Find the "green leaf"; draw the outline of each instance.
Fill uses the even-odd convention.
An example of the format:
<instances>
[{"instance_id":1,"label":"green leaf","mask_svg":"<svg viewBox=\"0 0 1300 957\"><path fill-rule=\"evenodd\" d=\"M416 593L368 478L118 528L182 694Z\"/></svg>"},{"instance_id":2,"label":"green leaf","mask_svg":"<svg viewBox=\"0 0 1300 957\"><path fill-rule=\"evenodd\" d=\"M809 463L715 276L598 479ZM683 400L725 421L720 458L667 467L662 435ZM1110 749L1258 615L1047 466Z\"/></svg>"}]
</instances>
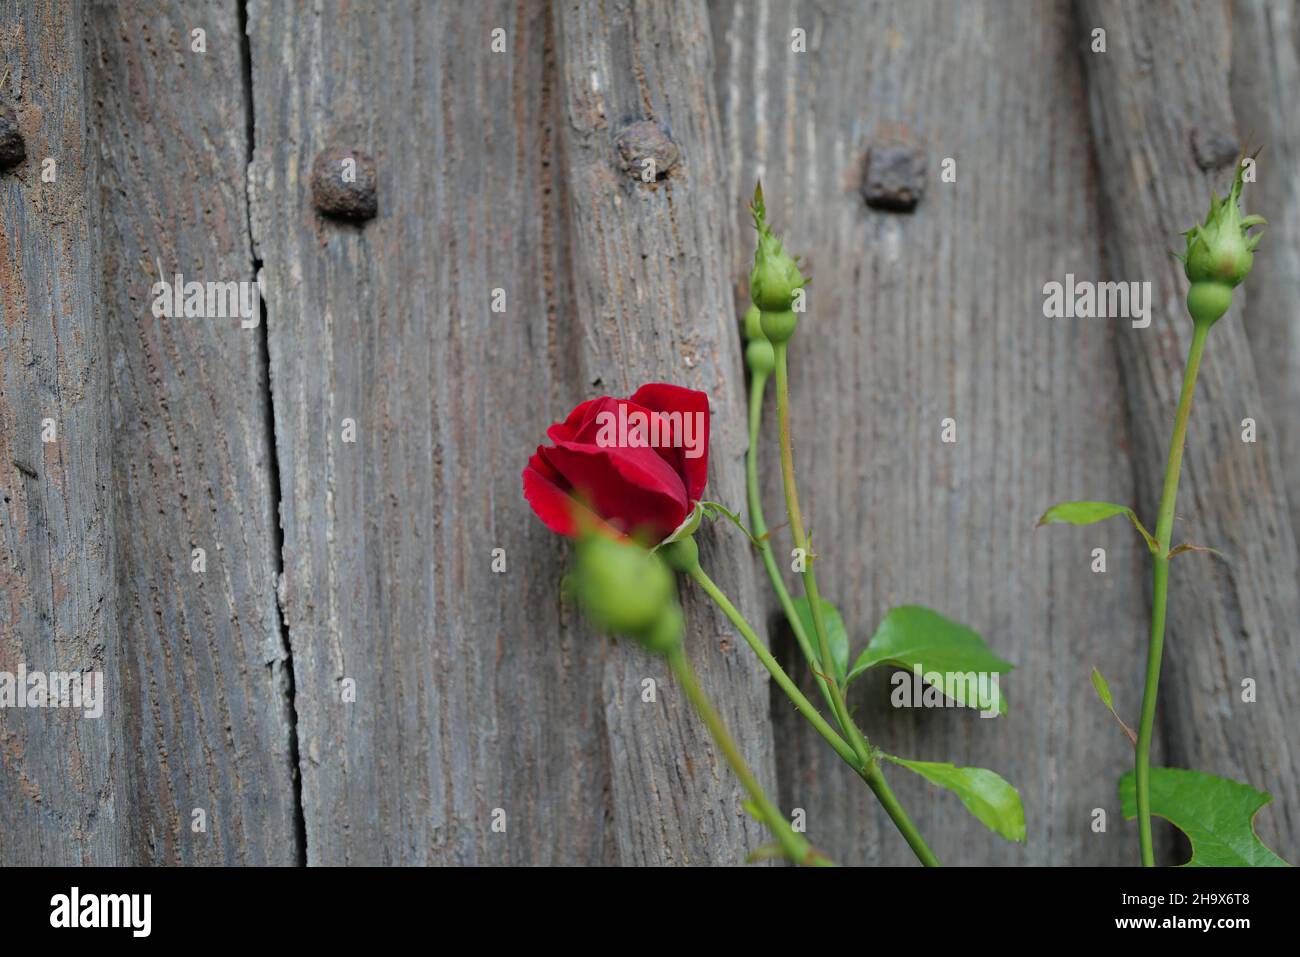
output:
<instances>
[{"instance_id":1,"label":"green leaf","mask_svg":"<svg viewBox=\"0 0 1300 957\"><path fill-rule=\"evenodd\" d=\"M1125 515L1144 539L1153 554L1159 554L1159 548L1155 539L1139 520L1134 510L1126 506L1100 502L1080 501L1061 503L1050 508L1038 521L1039 526L1055 523L1066 523L1079 526L1092 524L1119 515Z\"/></svg>"},{"instance_id":2,"label":"green leaf","mask_svg":"<svg viewBox=\"0 0 1300 957\"><path fill-rule=\"evenodd\" d=\"M889 611L848 674L849 683L874 665L885 664L911 671L919 665L924 676L935 672L943 676L942 691L949 698L959 704L991 709L994 703L990 700L973 701L980 693L978 681L970 680L980 674L1005 674L1015 666L997 657L975 631L922 606L900 606ZM998 714L1006 714L1006 696L999 691Z\"/></svg>"},{"instance_id":3,"label":"green leaf","mask_svg":"<svg viewBox=\"0 0 1300 957\"><path fill-rule=\"evenodd\" d=\"M882 754L887 759L911 770L933 783L956 793L968 810L981 822L1007 840L1024 843L1026 834L1023 806L1017 790L995 772L983 768L959 767L947 762L931 762L907 760Z\"/></svg>"},{"instance_id":4,"label":"green leaf","mask_svg":"<svg viewBox=\"0 0 1300 957\"><path fill-rule=\"evenodd\" d=\"M841 685L845 683L849 652L849 642L847 632L839 611L827 599L822 599L821 604L824 623L836 673L835 680ZM811 607L806 596L800 596L793 599L793 604L813 647L814 652L821 652L811 612Z\"/></svg>"},{"instance_id":5,"label":"green leaf","mask_svg":"<svg viewBox=\"0 0 1300 957\"><path fill-rule=\"evenodd\" d=\"M1092 683L1101 701L1119 724L1134 745L1136 745L1137 735L1118 715L1114 708L1111 693L1107 683L1095 666L1092 671Z\"/></svg>"},{"instance_id":6,"label":"green leaf","mask_svg":"<svg viewBox=\"0 0 1300 957\"><path fill-rule=\"evenodd\" d=\"M749 538L750 542L756 546L760 545L759 541L745 524L737 513L731 511L720 503L709 501L700 501L698 506L712 518L723 517L727 518Z\"/></svg>"},{"instance_id":7,"label":"green leaf","mask_svg":"<svg viewBox=\"0 0 1300 957\"><path fill-rule=\"evenodd\" d=\"M1185 833L1192 845L1192 858L1182 866L1246 867L1290 866L1261 842L1253 828L1254 817L1262 807L1272 801L1272 796L1241 783L1192 770L1169 768L1151 768L1151 814L1165 819ZM1129 820L1136 816L1136 794L1134 773L1130 771L1120 778L1119 791L1124 817Z\"/></svg>"},{"instance_id":8,"label":"green leaf","mask_svg":"<svg viewBox=\"0 0 1300 957\"><path fill-rule=\"evenodd\" d=\"M1108 710L1113 713L1114 709L1111 693L1105 679L1094 666L1091 676L1093 685L1099 697Z\"/></svg>"}]
</instances>

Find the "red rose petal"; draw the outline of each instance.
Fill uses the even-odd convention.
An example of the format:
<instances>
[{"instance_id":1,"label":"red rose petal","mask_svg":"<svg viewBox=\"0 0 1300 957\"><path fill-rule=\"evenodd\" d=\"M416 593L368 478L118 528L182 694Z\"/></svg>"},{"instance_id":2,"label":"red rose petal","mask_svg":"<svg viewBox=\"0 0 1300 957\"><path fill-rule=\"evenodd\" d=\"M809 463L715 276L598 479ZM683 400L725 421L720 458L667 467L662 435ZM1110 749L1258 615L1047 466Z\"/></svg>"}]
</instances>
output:
<instances>
[{"instance_id":1,"label":"red rose petal","mask_svg":"<svg viewBox=\"0 0 1300 957\"><path fill-rule=\"evenodd\" d=\"M559 534L574 537L578 530L574 515L574 507L583 508L567 491L567 482L543 457L543 449L539 447L537 453L532 456L522 475L524 496L536 514L548 528Z\"/></svg>"},{"instance_id":2,"label":"red rose petal","mask_svg":"<svg viewBox=\"0 0 1300 957\"><path fill-rule=\"evenodd\" d=\"M658 412L691 414L700 413L699 419L702 425L702 434L695 437L703 453L696 458L687 457L685 447L664 449L668 453L676 453L677 470L683 477L689 501L693 503L700 500L707 482L710 420L708 397L706 393L666 383L652 383L641 387L630 397L629 401L652 411Z\"/></svg>"},{"instance_id":3,"label":"red rose petal","mask_svg":"<svg viewBox=\"0 0 1300 957\"><path fill-rule=\"evenodd\" d=\"M603 396L578 404L564 421L554 423L546 430L555 447L540 446L523 473L524 496L544 524L559 534L574 536L588 520L632 534L649 533L658 542L678 527L702 495L706 483L709 424L708 398L704 393L668 384L652 384L642 387L630 400ZM684 447L663 441L656 447L633 447L608 444L598 419L604 411L616 415L627 414L698 416L700 432L691 436L703 451L697 458L688 458ZM671 437L681 442L685 438L674 432Z\"/></svg>"},{"instance_id":4,"label":"red rose petal","mask_svg":"<svg viewBox=\"0 0 1300 957\"><path fill-rule=\"evenodd\" d=\"M602 448L593 444L561 443L554 448L540 450L546 461L558 471L569 484L574 493L590 503L596 513L625 532L650 531L658 540L670 533L682 522L690 509L680 477L651 449Z\"/></svg>"},{"instance_id":5,"label":"red rose petal","mask_svg":"<svg viewBox=\"0 0 1300 957\"><path fill-rule=\"evenodd\" d=\"M593 414L600 403L610 401L607 397L598 397L579 404L569 415L565 421L552 424L547 430L547 437L556 442L574 439L586 424L589 418Z\"/></svg>"}]
</instances>

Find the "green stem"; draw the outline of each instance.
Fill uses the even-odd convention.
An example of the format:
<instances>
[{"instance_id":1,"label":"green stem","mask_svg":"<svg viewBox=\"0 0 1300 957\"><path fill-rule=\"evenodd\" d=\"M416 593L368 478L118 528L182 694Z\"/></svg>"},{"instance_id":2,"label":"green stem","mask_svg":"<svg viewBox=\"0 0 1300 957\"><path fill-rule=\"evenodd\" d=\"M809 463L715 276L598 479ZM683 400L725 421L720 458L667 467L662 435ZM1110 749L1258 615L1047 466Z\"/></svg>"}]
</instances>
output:
<instances>
[{"instance_id":1,"label":"green stem","mask_svg":"<svg viewBox=\"0 0 1300 957\"><path fill-rule=\"evenodd\" d=\"M919 831L909 818L887 783L878 764L872 764L862 775L884 808L919 860L927 867L941 867L940 861L924 840Z\"/></svg>"},{"instance_id":2,"label":"green stem","mask_svg":"<svg viewBox=\"0 0 1300 957\"><path fill-rule=\"evenodd\" d=\"M837 719L862 763L859 771L921 862L927 866L939 866L939 859L928 846L888 786L879 768L871 747L848 713L835 674L812 557L809 551L795 483L789 409L787 342L774 344L782 474L788 514L795 546L804 551L806 561L804 575L805 589L820 647L823 672Z\"/></svg>"},{"instance_id":3,"label":"green stem","mask_svg":"<svg viewBox=\"0 0 1300 957\"><path fill-rule=\"evenodd\" d=\"M794 635L810 665L816 664L820 657L814 650L802 621L795 608L779 567L768 535L762 505L758 471L758 454L764 394L768 375L762 373L753 375L751 382L749 410L749 443L746 459L748 500L752 535L757 541L761 557L769 578ZM834 703L826 680L818 673L815 680L828 706L834 711Z\"/></svg>"},{"instance_id":4,"label":"green stem","mask_svg":"<svg viewBox=\"0 0 1300 957\"><path fill-rule=\"evenodd\" d=\"M666 656L671 669L733 771L766 821L787 857L796 863L830 867L831 862L814 850L806 839L797 834L765 794L699 683L681 645Z\"/></svg>"},{"instance_id":5,"label":"green stem","mask_svg":"<svg viewBox=\"0 0 1300 957\"><path fill-rule=\"evenodd\" d=\"M794 474L789 412L787 342L775 343L777 399L782 475L788 515L795 547L804 553L803 578L811 615L819 645L821 666L836 717L865 766L874 762L869 744L850 718L837 681L815 573L814 560L809 548L800 508Z\"/></svg>"},{"instance_id":6,"label":"green stem","mask_svg":"<svg viewBox=\"0 0 1300 957\"><path fill-rule=\"evenodd\" d=\"M860 772L863 765L853 748L836 732L802 693L759 638L750 625L716 584L698 564L687 572L697 582L734 624L779 686L803 715L831 745L846 762Z\"/></svg>"},{"instance_id":7,"label":"green stem","mask_svg":"<svg viewBox=\"0 0 1300 957\"><path fill-rule=\"evenodd\" d=\"M941 866L938 858L928 846L890 789L877 762L863 763L853 748L841 738L802 693L763 644L748 622L698 564L687 572L709 595L740 631L774 679L804 716L832 746L839 756L865 780L920 861L927 866Z\"/></svg>"},{"instance_id":8,"label":"green stem","mask_svg":"<svg viewBox=\"0 0 1300 957\"><path fill-rule=\"evenodd\" d=\"M1154 866L1150 804L1150 749L1153 732L1165 628L1170 550L1176 498L1187 429L1199 367L1210 324L1196 322L1177 409L1164 480L1155 535L1158 552L1154 558L1153 601L1145 683L1135 760L1136 791L1142 862L1144 866Z\"/></svg>"}]
</instances>

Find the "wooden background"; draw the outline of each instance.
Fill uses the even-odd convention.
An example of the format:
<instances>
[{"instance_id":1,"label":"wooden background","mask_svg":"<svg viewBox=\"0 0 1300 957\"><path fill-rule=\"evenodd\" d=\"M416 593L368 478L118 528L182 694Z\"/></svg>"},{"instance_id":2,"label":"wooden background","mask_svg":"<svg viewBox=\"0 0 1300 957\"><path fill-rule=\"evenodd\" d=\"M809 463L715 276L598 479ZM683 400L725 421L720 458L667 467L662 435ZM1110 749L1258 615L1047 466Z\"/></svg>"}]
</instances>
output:
<instances>
[{"instance_id":1,"label":"wooden background","mask_svg":"<svg viewBox=\"0 0 1300 957\"><path fill-rule=\"evenodd\" d=\"M1232 168L1201 169L1192 144L1211 135L1265 146L1246 204L1271 222L1246 293L1213 333L1192 422L1174 537L1220 547L1230 560L1194 555L1176 561L1156 758L1246 781L1275 795L1257 827L1283 858L1300 858L1298 586L1300 295L1300 10L1283 2L604 2L358 3L49 0L0 8L0 45L29 159L0 179L0 670L102 670L108 705L98 721L60 710L0 710L0 864L731 864L766 839L740 809L740 790L658 661L595 634L559 598L568 549L528 512L518 474L549 423L584 398L666 379L709 391L714 411L709 497L742 506L745 387L738 326L753 243L744 203L761 176L775 220L816 276L792 357L797 457L824 583L860 646L889 606L918 601L971 625L1018 668L1004 683L1012 713L992 722L963 711L894 711L885 673L856 685L850 702L873 741L906 756L993 767L1022 791L1029 841L1011 846L985 830L950 796L896 771L890 778L936 852L949 864L1136 864L1135 827L1120 817L1115 785L1132 752L1092 693L1088 673L1099 666L1131 722L1139 711L1149 588L1146 556L1125 524L1034 531L1044 507L1071 497L1131 502L1152 518L1188 336L1175 248ZM690 650L750 761L786 810L805 808L810 840L844 863L911 864L907 847L863 788L787 705L724 619L686 587ZM306 172L326 145L358 146L377 158L381 213L362 228L322 220L311 206ZM154 319L149 289L160 271L199 280L264 280L263 321ZM1065 276L1151 281L1154 322L1044 319L1041 286ZM912 215L868 209L859 190L867 149L903 129L928 158L925 198ZM705 566L794 665L758 562L732 528L700 534ZM662 123L683 152L680 165L651 187L621 171L613 138L640 118ZM766 447L769 517L780 515L774 456ZM1180 850L1171 828L1159 826L1166 861ZM1259 442L1240 442L1242 418L1258 421ZM1088 570L1096 546L1107 548L1108 573ZM957 421L957 444L938 440L945 417ZM1258 681L1258 703L1239 700L1245 677ZM943 158L956 159L957 182L939 182ZM807 31L807 53L791 52L792 28ZM1106 53L1089 52L1095 27L1106 29ZM192 548L206 549L207 571L191 572ZM660 682L656 702L641 701L645 677Z\"/></svg>"}]
</instances>

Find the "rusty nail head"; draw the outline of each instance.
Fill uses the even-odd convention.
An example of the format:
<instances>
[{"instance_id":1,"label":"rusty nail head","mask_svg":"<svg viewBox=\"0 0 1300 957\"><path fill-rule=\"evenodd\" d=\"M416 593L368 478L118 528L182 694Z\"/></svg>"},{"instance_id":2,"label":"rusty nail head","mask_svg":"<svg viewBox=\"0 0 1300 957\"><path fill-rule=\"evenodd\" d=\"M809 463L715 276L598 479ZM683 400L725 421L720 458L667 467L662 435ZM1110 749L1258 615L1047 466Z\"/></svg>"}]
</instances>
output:
<instances>
[{"instance_id":1,"label":"rusty nail head","mask_svg":"<svg viewBox=\"0 0 1300 957\"><path fill-rule=\"evenodd\" d=\"M890 137L881 139L871 145L866 158L866 167L862 191L867 204L873 208L896 212L912 212L923 197L927 167L925 154L917 144L907 139Z\"/></svg>"},{"instance_id":2,"label":"rusty nail head","mask_svg":"<svg viewBox=\"0 0 1300 957\"><path fill-rule=\"evenodd\" d=\"M357 149L330 147L320 151L313 164L311 174L311 187L313 203L320 212L331 217L355 220L367 220L377 215L377 176L374 160L367 154Z\"/></svg>"}]
</instances>

